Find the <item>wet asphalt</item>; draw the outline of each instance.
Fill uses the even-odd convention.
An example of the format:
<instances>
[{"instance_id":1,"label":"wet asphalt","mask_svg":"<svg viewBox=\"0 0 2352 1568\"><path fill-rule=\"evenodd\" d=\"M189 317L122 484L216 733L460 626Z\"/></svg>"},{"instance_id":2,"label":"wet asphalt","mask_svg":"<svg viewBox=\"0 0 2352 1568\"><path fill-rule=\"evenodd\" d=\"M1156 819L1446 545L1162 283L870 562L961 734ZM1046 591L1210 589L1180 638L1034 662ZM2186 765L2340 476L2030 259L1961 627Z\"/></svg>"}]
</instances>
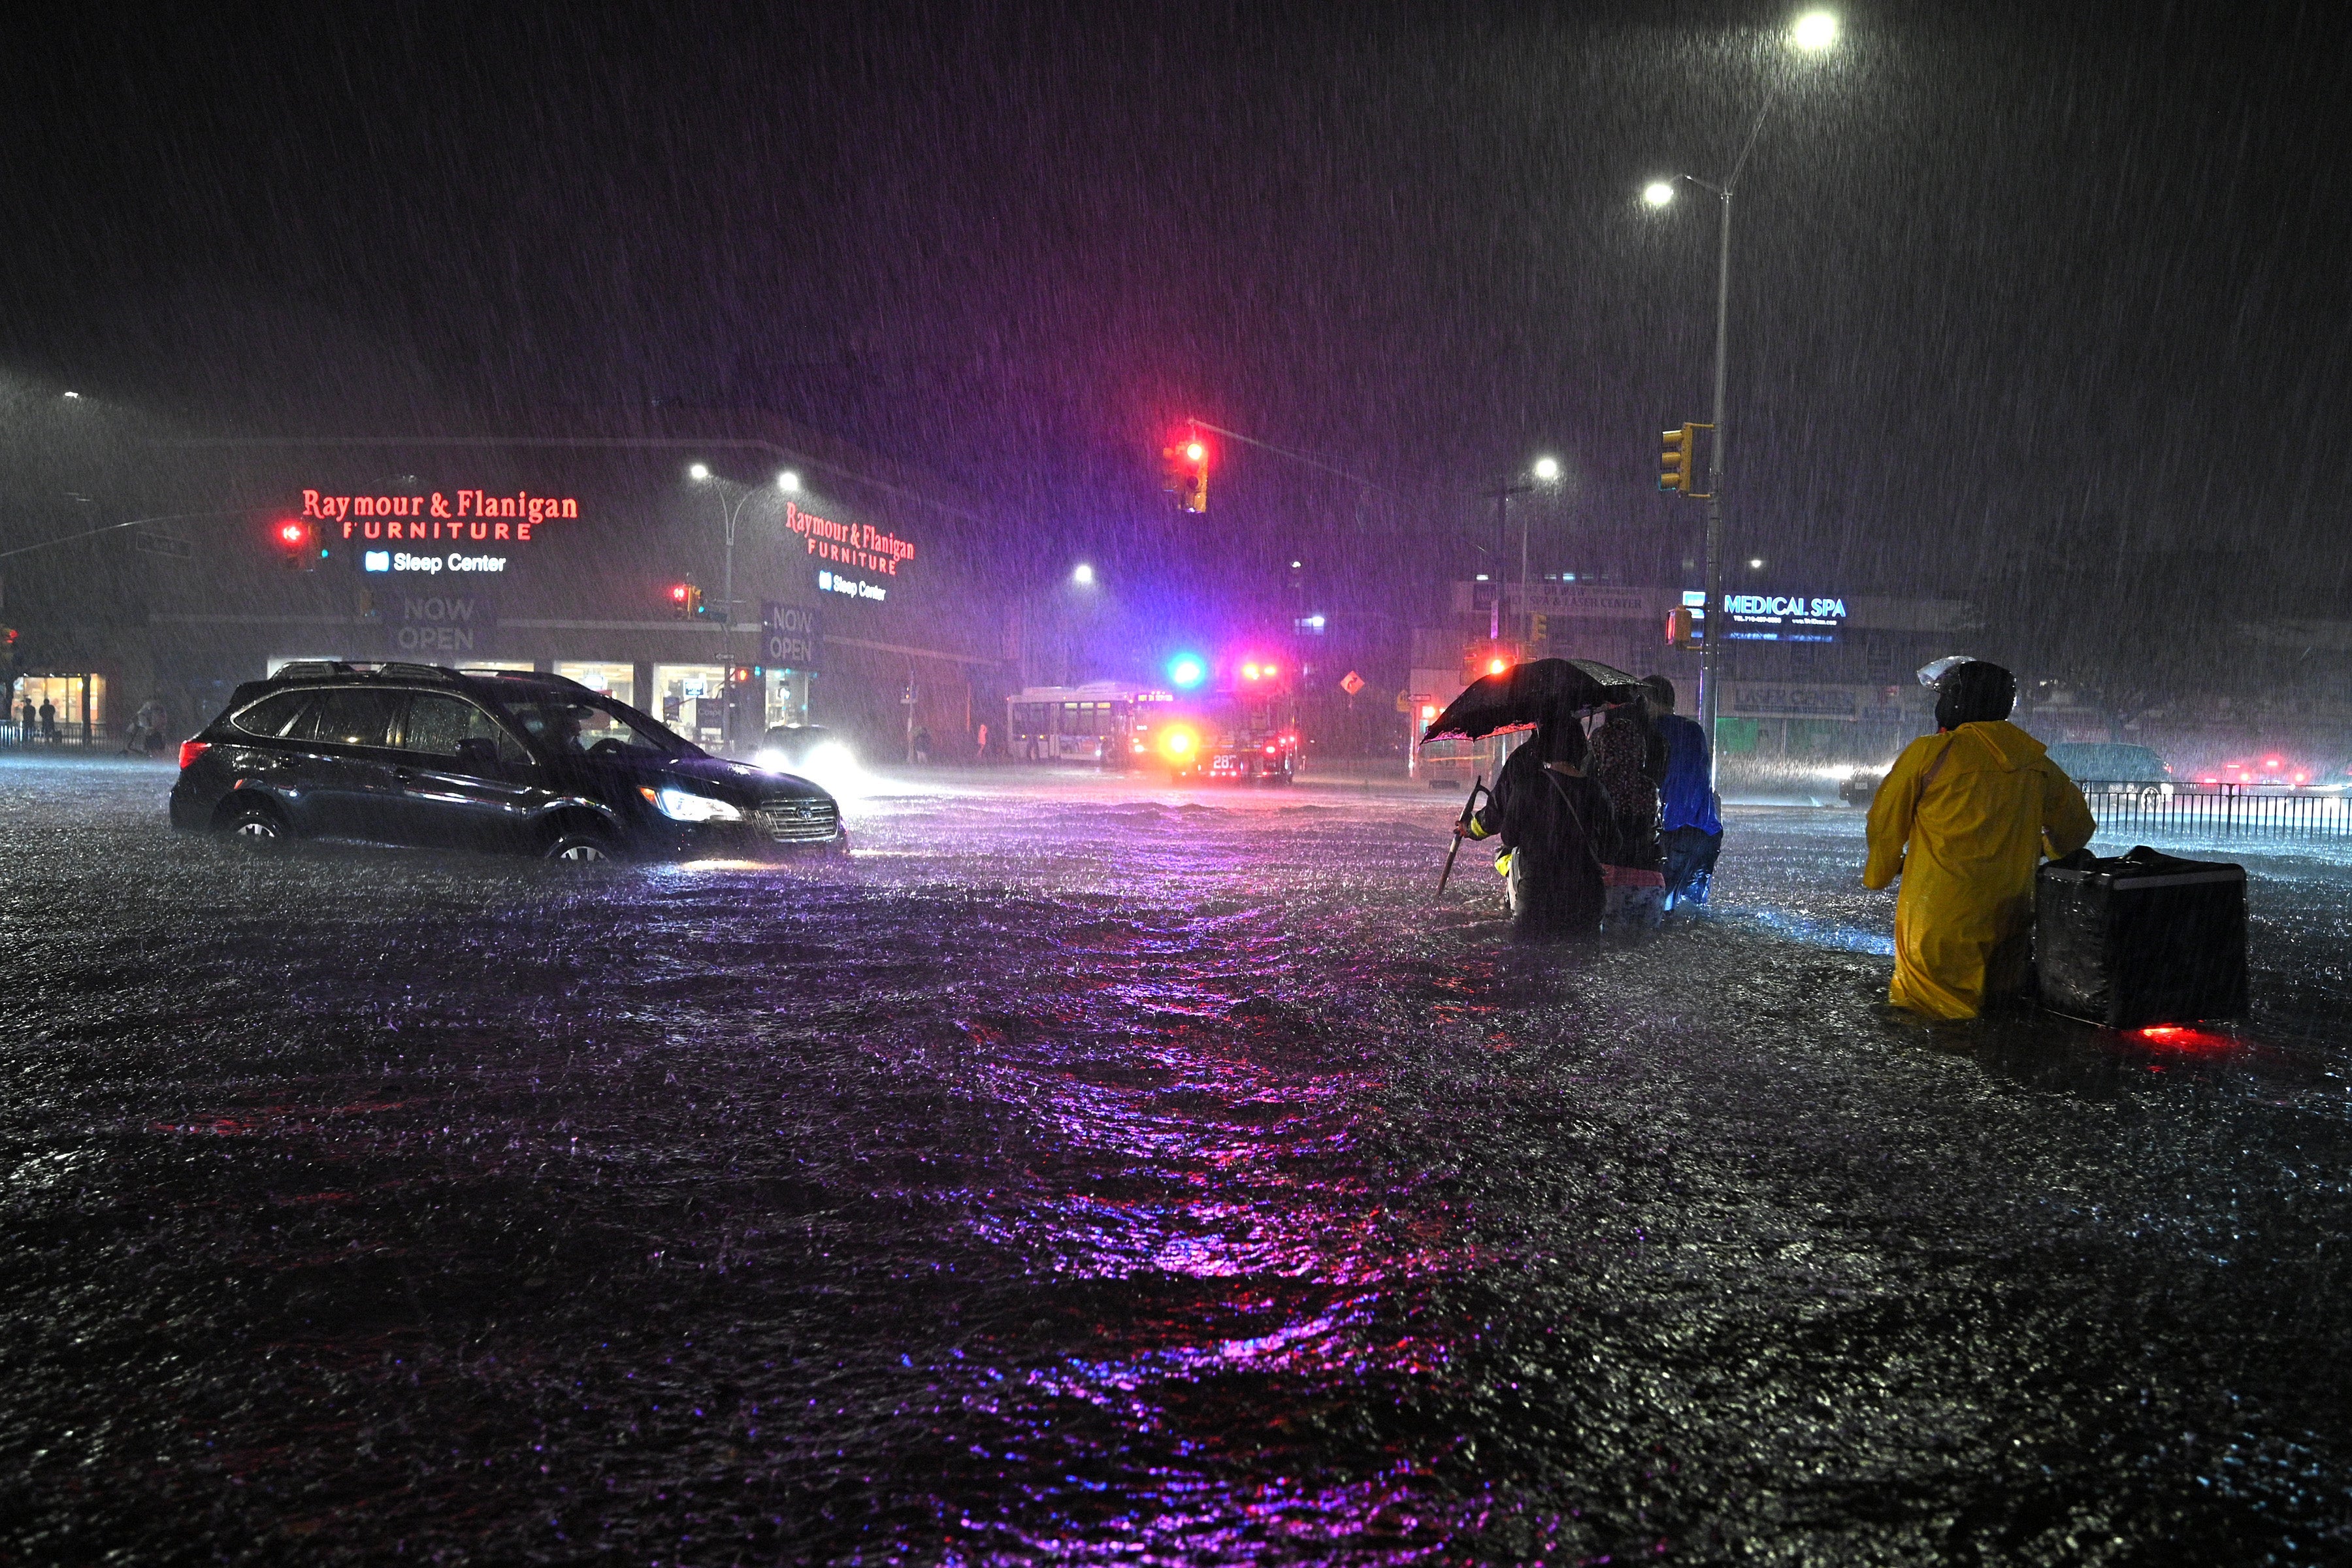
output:
<instances>
[{"instance_id":1,"label":"wet asphalt","mask_svg":"<svg viewBox=\"0 0 2352 1568\"><path fill-rule=\"evenodd\" d=\"M2155 1044L2039 1016L1930 1030L1883 1009L1893 900L1858 888L1859 814L1795 808L1736 811L1715 913L1634 944L1530 952L1505 944L1490 873L1468 856L1443 902L1432 897L1452 802L1402 792L1178 793L1096 783L937 781L853 802L850 865L574 868L320 844L270 853L163 826L168 767L9 759L0 777L0 1563L2241 1563L2352 1562L2352 900L2345 846L2252 839L2255 1015L2242 1026Z\"/></svg>"}]
</instances>

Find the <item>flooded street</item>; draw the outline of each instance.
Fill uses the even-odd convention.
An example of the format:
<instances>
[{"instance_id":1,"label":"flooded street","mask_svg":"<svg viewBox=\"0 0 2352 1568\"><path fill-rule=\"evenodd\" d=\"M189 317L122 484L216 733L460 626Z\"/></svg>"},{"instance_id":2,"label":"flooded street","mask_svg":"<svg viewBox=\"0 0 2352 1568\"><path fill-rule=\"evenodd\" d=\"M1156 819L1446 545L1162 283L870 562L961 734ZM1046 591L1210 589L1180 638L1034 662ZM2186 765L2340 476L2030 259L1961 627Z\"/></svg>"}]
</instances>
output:
<instances>
[{"instance_id":1,"label":"flooded street","mask_svg":"<svg viewBox=\"0 0 2352 1568\"><path fill-rule=\"evenodd\" d=\"M1858 811L1735 810L1711 918L1589 952L1511 949L1477 849L1434 900L1452 797L1311 785L1251 795L976 775L851 800L849 865L562 866L315 844L272 853L164 827L168 766L0 762L5 1379L0 1384L0 1562L1237 1563L2312 1563L2352 1560L2351 873L2343 846L2252 841L2254 1017L2162 1048L2042 1017L1934 1031L1885 1014L1893 898L1863 891Z\"/></svg>"}]
</instances>

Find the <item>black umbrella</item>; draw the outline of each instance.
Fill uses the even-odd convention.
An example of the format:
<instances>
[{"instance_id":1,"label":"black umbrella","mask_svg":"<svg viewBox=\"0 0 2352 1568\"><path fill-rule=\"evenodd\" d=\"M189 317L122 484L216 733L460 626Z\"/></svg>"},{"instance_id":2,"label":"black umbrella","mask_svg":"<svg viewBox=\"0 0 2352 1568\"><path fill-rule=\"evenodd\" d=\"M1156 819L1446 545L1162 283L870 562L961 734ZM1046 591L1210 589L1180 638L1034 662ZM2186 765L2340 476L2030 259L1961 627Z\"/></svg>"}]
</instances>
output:
<instances>
[{"instance_id":1,"label":"black umbrella","mask_svg":"<svg viewBox=\"0 0 2352 1568\"><path fill-rule=\"evenodd\" d=\"M1613 667L1586 659L1546 658L1518 664L1502 672L1477 679L1425 729L1422 742L1452 735L1475 740L1503 731L1529 728L1552 719L1578 716L1606 707L1631 701L1643 694L1639 679Z\"/></svg>"}]
</instances>

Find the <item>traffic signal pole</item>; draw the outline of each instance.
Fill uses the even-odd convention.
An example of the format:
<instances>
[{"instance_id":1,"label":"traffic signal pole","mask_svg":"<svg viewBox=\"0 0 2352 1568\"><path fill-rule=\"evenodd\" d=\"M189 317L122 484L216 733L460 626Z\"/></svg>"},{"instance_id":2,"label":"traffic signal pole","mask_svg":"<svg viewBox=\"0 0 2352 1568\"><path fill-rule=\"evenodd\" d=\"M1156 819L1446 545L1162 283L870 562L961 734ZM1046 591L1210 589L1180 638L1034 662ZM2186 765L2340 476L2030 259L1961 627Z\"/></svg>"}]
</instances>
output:
<instances>
[{"instance_id":1,"label":"traffic signal pole","mask_svg":"<svg viewBox=\"0 0 2352 1568\"><path fill-rule=\"evenodd\" d=\"M1716 347L1713 399L1713 444L1710 455L1705 558L1706 626L1701 649L1700 721L1709 746L1709 788L1715 788L1719 774L1721 752L1718 726L1722 661L1727 634L1722 586L1724 461L1727 435L1725 403L1727 370L1727 308L1733 194L1739 177L1774 105L1777 89L1764 101L1724 184L1717 187L1686 174L1682 178L1713 194L1719 202L1718 274L1716 307Z\"/></svg>"},{"instance_id":2,"label":"traffic signal pole","mask_svg":"<svg viewBox=\"0 0 2352 1568\"><path fill-rule=\"evenodd\" d=\"M1727 617L1722 612L1723 500L1727 333L1727 307L1732 188L1727 184L1717 193L1720 203L1718 279L1716 315L1716 356L1713 394L1713 422L1705 547L1706 630L1701 647L1700 721L1707 741L1710 791L1716 789L1721 753L1718 733L1721 657Z\"/></svg>"}]
</instances>

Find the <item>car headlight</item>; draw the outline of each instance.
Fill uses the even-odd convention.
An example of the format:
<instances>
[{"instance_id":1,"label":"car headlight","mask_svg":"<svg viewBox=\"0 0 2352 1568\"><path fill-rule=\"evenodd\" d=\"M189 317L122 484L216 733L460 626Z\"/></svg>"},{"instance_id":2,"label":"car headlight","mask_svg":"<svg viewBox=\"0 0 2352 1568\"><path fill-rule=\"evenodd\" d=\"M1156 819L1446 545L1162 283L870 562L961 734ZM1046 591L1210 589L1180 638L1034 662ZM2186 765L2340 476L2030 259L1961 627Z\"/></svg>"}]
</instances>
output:
<instances>
[{"instance_id":1,"label":"car headlight","mask_svg":"<svg viewBox=\"0 0 2352 1568\"><path fill-rule=\"evenodd\" d=\"M766 771L781 771L784 768L786 760L782 752L775 748L766 748L759 751L754 757L755 765Z\"/></svg>"},{"instance_id":2,"label":"car headlight","mask_svg":"<svg viewBox=\"0 0 2352 1568\"><path fill-rule=\"evenodd\" d=\"M671 786L664 786L657 790L649 787L641 787L641 791L664 816L682 822L732 822L744 820L744 812L730 803Z\"/></svg>"}]
</instances>

